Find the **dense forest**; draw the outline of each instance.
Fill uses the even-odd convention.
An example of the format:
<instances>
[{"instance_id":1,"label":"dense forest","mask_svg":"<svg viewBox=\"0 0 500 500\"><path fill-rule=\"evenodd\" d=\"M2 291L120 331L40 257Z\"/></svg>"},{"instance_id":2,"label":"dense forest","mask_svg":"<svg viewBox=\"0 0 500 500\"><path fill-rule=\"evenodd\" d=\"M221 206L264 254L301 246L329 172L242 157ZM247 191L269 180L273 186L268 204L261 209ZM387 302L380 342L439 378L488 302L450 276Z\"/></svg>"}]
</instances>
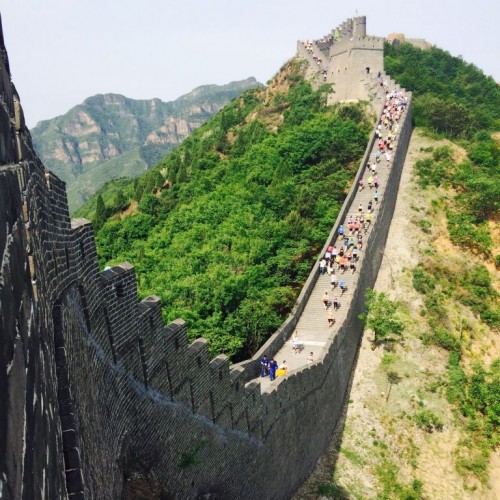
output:
<instances>
[{"instance_id":1,"label":"dense forest","mask_svg":"<svg viewBox=\"0 0 500 500\"><path fill-rule=\"evenodd\" d=\"M111 199L97 196L94 217L101 265L129 261L136 265L140 297L155 294L161 296L165 321L181 317L186 320L191 338L202 335L208 339L213 353L224 352L236 360L247 357L278 327L290 310L335 219L366 146L371 123L363 104L329 107L326 103L329 85L315 90L303 79L304 65L293 60L283 68L269 88L248 91L200 128L179 147L144 176L132 183L122 182ZM134 210L123 218L109 214L125 209L132 201Z\"/></svg>"}]
</instances>

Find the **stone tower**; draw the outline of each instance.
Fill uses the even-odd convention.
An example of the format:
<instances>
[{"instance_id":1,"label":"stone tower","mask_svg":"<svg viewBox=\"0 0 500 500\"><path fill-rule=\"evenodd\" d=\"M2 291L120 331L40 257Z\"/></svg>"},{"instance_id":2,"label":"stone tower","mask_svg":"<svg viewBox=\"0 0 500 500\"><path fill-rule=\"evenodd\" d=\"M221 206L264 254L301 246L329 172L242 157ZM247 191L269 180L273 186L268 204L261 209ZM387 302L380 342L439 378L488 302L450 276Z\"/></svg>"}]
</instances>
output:
<instances>
[{"instance_id":1,"label":"stone tower","mask_svg":"<svg viewBox=\"0 0 500 500\"><path fill-rule=\"evenodd\" d=\"M366 16L361 16L353 18L353 36L358 37L365 37L366 35Z\"/></svg>"},{"instance_id":2,"label":"stone tower","mask_svg":"<svg viewBox=\"0 0 500 500\"><path fill-rule=\"evenodd\" d=\"M329 68L326 82L334 84L334 93L330 97L332 102L363 100L369 100L367 81L379 72L383 72L383 38L366 36L366 16L352 18L350 25L351 29L343 31L340 40L336 41L330 48L329 57Z\"/></svg>"}]
</instances>

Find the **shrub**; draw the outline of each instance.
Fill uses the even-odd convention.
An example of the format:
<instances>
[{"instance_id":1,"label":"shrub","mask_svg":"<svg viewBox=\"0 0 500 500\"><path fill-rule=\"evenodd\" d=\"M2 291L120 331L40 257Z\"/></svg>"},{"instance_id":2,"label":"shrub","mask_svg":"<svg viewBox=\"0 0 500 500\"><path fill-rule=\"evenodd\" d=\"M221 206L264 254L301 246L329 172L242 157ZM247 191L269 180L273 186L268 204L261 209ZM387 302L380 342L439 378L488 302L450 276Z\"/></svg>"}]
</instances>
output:
<instances>
[{"instance_id":1,"label":"shrub","mask_svg":"<svg viewBox=\"0 0 500 500\"><path fill-rule=\"evenodd\" d=\"M499 254L494 257L495 267L498 269L500 269L500 254Z\"/></svg>"},{"instance_id":2,"label":"shrub","mask_svg":"<svg viewBox=\"0 0 500 500\"><path fill-rule=\"evenodd\" d=\"M435 288L435 277L424 269L422 264L420 264L413 269L413 278L412 282L413 286L417 292L422 293L427 293L431 291Z\"/></svg>"},{"instance_id":3,"label":"shrub","mask_svg":"<svg viewBox=\"0 0 500 500\"><path fill-rule=\"evenodd\" d=\"M424 233L429 234L431 233L432 226L431 222L426 219L420 219L418 223L419 227L421 228Z\"/></svg>"},{"instance_id":4,"label":"shrub","mask_svg":"<svg viewBox=\"0 0 500 500\"><path fill-rule=\"evenodd\" d=\"M366 301L367 313L360 316L365 323L366 327L372 329L375 335L375 344L385 341L393 341L399 338L404 330L404 326L402 322L397 316L399 304L389 299L384 292L376 292L373 290L369 290L366 295Z\"/></svg>"},{"instance_id":5,"label":"shrub","mask_svg":"<svg viewBox=\"0 0 500 500\"><path fill-rule=\"evenodd\" d=\"M181 453L181 459L179 465L180 468L183 469L193 466L198 465L200 462L199 454L202 449L207 445L207 440L202 439L190 450Z\"/></svg>"},{"instance_id":6,"label":"shrub","mask_svg":"<svg viewBox=\"0 0 500 500\"><path fill-rule=\"evenodd\" d=\"M126 198L124 192L120 189L117 193L114 202L114 208L113 206L114 211L122 211L126 209L129 205L129 203Z\"/></svg>"},{"instance_id":7,"label":"shrub","mask_svg":"<svg viewBox=\"0 0 500 500\"><path fill-rule=\"evenodd\" d=\"M425 409L415 414L415 421L418 427L424 430L429 433L431 433L435 430L440 431L443 429L443 421L430 410L429 409Z\"/></svg>"},{"instance_id":8,"label":"shrub","mask_svg":"<svg viewBox=\"0 0 500 500\"><path fill-rule=\"evenodd\" d=\"M434 331L433 339L434 343L447 350L451 351L460 350L460 344L459 340L454 337L447 329L441 327L437 327Z\"/></svg>"},{"instance_id":9,"label":"shrub","mask_svg":"<svg viewBox=\"0 0 500 500\"><path fill-rule=\"evenodd\" d=\"M338 500L348 500L351 498L349 494L343 487L339 485L334 482L328 483L321 483L316 485L316 494L322 497L332 498Z\"/></svg>"},{"instance_id":10,"label":"shrub","mask_svg":"<svg viewBox=\"0 0 500 500\"><path fill-rule=\"evenodd\" d=\"M446 212L448 229L452 242L456 245L478 250L484 254L489 254L492 244L492 239L488 227L484 224L478 223L474 216L465 212L448 209Z\"/></svg>"}]
</instances>

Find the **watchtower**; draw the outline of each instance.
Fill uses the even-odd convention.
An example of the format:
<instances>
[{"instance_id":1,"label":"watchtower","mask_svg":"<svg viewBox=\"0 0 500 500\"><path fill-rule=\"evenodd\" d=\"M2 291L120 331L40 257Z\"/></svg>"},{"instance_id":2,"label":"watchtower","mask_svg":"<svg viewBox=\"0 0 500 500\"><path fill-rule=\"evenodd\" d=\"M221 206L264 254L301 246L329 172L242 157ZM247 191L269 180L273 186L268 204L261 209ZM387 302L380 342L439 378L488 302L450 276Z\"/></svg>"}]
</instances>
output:
<instances>
[{"instance_id":1,"label":"watchtower","mask_svg":"<svg viewBox=\"0 0 500 500\"><path fill-rule=\"evenodd\" d=\"M384 39L379 37L371 37L366 35L366 16L352 18L352 32L343 36L331 46L329 56L329 69L326 82L334 84L334 93L330 97L332 102L363 100L369 100L368 88L367 83L373 75L383 71L383 51Z\"/></svg>"}]
</instances>

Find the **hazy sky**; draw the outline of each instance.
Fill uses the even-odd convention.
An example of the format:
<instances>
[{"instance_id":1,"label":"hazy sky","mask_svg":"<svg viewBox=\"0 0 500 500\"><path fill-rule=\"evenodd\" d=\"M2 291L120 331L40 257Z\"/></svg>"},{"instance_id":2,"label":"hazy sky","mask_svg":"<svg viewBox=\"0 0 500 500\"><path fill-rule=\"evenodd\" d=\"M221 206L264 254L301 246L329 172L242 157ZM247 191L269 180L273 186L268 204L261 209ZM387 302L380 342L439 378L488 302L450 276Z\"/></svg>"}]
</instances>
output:
<instances>
[{"instance_id":1,"label":"hazy sky","mask_svg":"<svg viewBox=\"0 0 500 500\"><path fill-rule=\"evenodd\" d=\"M28 125L32 128L38 121L62 114L91 95L112 92L136 99L157 97L168 102L200 85L211 83L222 84L252 76L264 83L272 77L283 63L295 54L296 40L321 37L350 16L367 15L367 34L385 36L392 32L403 32L408 37L423 38L479 67L500 82L500 2L496 0L357 0L332 1L282 0L100 0L0 0L5 42L9 55L12 78L20 95Z\"/></svg>"}]
</instances>

